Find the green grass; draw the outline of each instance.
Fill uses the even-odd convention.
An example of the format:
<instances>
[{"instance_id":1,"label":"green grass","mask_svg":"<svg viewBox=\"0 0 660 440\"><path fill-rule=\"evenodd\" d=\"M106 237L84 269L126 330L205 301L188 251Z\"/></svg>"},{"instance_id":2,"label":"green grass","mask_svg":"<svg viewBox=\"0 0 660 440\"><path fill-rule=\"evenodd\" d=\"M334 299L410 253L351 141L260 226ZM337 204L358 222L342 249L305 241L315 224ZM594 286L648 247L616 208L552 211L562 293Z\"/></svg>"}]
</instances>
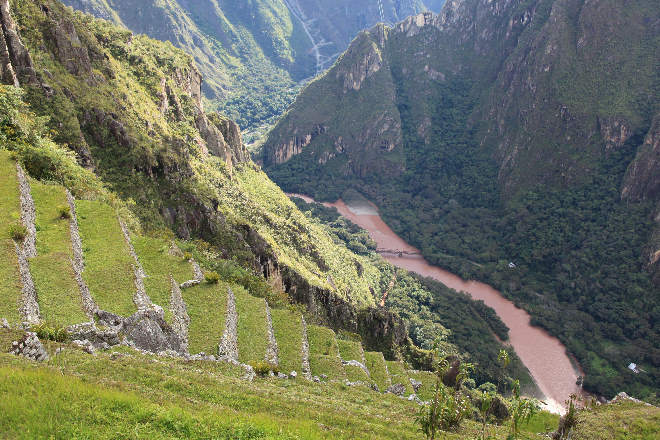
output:
<instances>
[{"instance_id":1,"label":"green grass","mask_svg":"<svg viewBox=\"0 0 660 440\"><path fill-rule=\"evenodd\" d=\"M365 352L365 356L368 368L371 376L371 380L378 386L381 391L385 391L390 384L385 360L381 352Z\"/></svg>"},{"instance_id":2,"label":"green grass","mask_svg":"<svg viewBox=\"0 0 660 440\"><path fill-rule=\"evenodd\" d=\"M189 333L189 351L193 354L201 352L217 355L219 342L222 336L225 326L227 295L227 284L221 283L212 285L205 283L186 289L182 290L182 295L187 307L188 314L190 318Z\"/></svg>"},{"instance_id":3,"label":"green grass","mask_svg":"<svg viewBox=\"0 0 660 440\"><path fill-rule=\"evenodd\" d=\"M625 402L618 404L597 406L590 410L579 412L577 428L572 437L573 440L657 440L660 436L660 409L630 402Z\"/></svg>"},{"instance_id":4,"label":"green grass","mask_svg":"<svg viewBox=\"0 0 660 440\"><path fill-rule=\"evenodd\" d=\"M293 371L300 373L302 368L302 321L300 313L294 312L287 309L271 309L271 315L273 323L273 327L278 345L280 371L288 374Z\"/></svg>"},{"instance_id":5,"label":"green grass","mask_svg":"<svg viewBox=\"0 0 660 440\"><path fill-rule=\"evenodd\" d=\"M265 302L264 298L258 298L251 295L241 287L237 286L231 286L236 298L236 305L238 316L238 338L239 360L244 363L249 363L253 361L264 361L268 342Z\"/></svg>"},{"instance_id":6,"label":"green grass","mask_svg":"<svg viewBox=\"0 0 660 440\"><path fill-rule=\"evenodd\" d=\"M347 340L338 339L337 342L341 358L343 361L355 360L361 363L363 362L362 350L361 343ZM345 365L344 369L348 380L353 382L358 381L364 381L366 382L370 380L369 376L360 368L355 366Z\"/></svg>"},{"instance_id":7,"label":"green grass","mask_svg":"<svg viewBox=\"0 0 660 440\"><path fill-rule=\"evenodd\" d=\"M169 254L170 242L167 240L155 238L138 236L132 236L132 242L139 259L148 277L144 281L147 293L154 303L162 306L165 311L166 319L171 323L171 313L168 306L171 294L171 288L170 275L172 275L177 283L182 283L193 278L193 272L190 263L181 257L176 257Z\"/></svg>"},{"instance_id":8,"label":"green grass","mask_svg":"<svg viewBox=\"0 0 660 440\"><path fill-rule=\"evenodd\" d=\"M400 383L406 387L406 395L414 392L410 383L408 374L404 365L401 361L386 361L391 380L392 385Z\"/></svg>"},{"instance_id":9,"label":"green grass","mask_svg":"<svg viewBox=\"0 0 660 440\"><path fill-rule=\"evenodd\" d=\"M0 403L0 437L15 438L99 438L141 438L300 439L418 439L418 434L411 417L416 406L392 396L384 396L368 390L344 387L339 384L311 384L304 381L258 380L251 384L236 378L238 371L223 372L210 363L191 363L171 360L155 363L148 357L134 354L111 361L104 352L93 358L73 350L68 350L45 366L33 366L24 360L0 354L0 396L12 396Z\"/></svg>"},{"instance_id":10,"label":"green grass","mask_svg":"<svg viewBox=\"0 0 660 440\"><path fill-rule=\"evenodd\" d=\"M355 360L362 363L363 362L362 349L361 344L358 342L351 341L339 339L338 338L337 343L339 352L341 357L343 361Z\"/></svg>"},{"instance_id":11,"label":"green grass","mask_svg":"<svg viewBox=\"0 0 660 440\"><path fill-rule=\"evenodd\" d=\"M339 356L339 351L334 331L328 328L313 325L309 325L307 330L310 352L310 366L312 375L319 376L323 374L327 375L329 379L342 380L346 378L345 372Z\"/></svg>"},{"instance_id":12,"label":"green grass","mask_svg":"<svg viewBox=\"0 0 660 440\"><path fill-rule=\"evenodd\" d=\"M9 237L7 227L20 220L20 205L19 194L15 163L9 159L9 153L5 150L0 150L0 251L0 318L4 318L13 323L20 322L21 318L19 312L21 293L21 286L17 260L14 243Z\"/></svg>"},{"instance_id":13,"label":"green grass","mask_svg":"<svg viewBox=\"0 0 660 440\"><path fill-rule=\"evenodd\" d=\"M101 309L127 317L137 311L132 299L135 291L134 276L132 267L134 263L124 239L116 213L109 205L95 201L77 200L76 209L84 253L85 265L83 276L90 290L92 296Z\"/></svg>"},{"instance_id":14,"label":"green grass","mask_svg":"<svg viewBox=\"0 0 660 440\"><path fill-rule=\"evenodd\" d=\"M344 365L343 368L347 379L352 382L355 382L359 381L369 383L371 378L366 373L366 372L359 367L350 365Z\"/></svg>"},{"instance_id":15,"label":"green grass","mask_svg":"<svg viewBox=\"0 0 660 440\"><path fill-rule=\"evenodd\" d=\"M75 279L72 264L73 251L71 246L70 227L70 220L59 217L58 206L67 205L66 193L62 186L47 184L31 180L31 191L36 210L36 224L37 232L36 237L37 257L30 259L29 263L37 294L42 320L47 323L57 327L80 323L90 320L84 312L79 287Z\"/></svg>"},{"instance_id":16,"label":"green grass","mask_svg":"<svg viewBox=\"0 0 660 440\"><path fill-rule=\"evenodd\" d=\"M0 438L166 438L275 439L284 438L307 439L422 439L414 420L419 406L395 396L375 392L365 387L348 387L338 383L316 383L265 378L249 382L240 379L244 370L225 363L172 359L140 354L127 347L119 347L91 356L67 345L64 351L47 362L38 364L0 352ZM481 427L474 421L466 420L458 431L444 434L445 439L477 439ZM20 336L20 332L0 330L0 349ZM489 426L494 440L505 440L509 426ZM538 439L536 427L524 426L521 439ZM51 355L60 344L50 342L45 344ZM112 360L109 352L118 352L124 355ZM647 425L653 426L657 419L650 417Z\"/></svg>"},{"instance_id":17,"label":"green grass","mask_svg":"<svg viewBox=\"0 0 660 440\"><path fill-rule=\"evenodd\" d=\"M435 391L436 377L434 373L426 371L408 371L408 377L414 379L422 383L422 385L416 393L419 398L424 401L432 399Z\"/></svg>"}]
</instances>

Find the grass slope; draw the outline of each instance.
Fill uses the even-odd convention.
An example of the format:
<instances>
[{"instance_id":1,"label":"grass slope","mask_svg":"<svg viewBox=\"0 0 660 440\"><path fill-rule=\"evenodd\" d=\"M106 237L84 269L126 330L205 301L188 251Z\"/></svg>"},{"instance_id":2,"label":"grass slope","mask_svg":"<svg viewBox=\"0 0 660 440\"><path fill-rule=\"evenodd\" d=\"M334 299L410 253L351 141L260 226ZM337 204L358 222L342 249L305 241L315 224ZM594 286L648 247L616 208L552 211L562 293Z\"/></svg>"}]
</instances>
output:
<instances>
[{"instance_id":1,"label":"grass slope","mask_svg":"<svg viewBox=\"0 0 660 440\"><path fill-rule=\"evenodd\" d=\"M143 355L122 346L90 356L71 346L46 363L38 364L4 353L10 342L20 336L20 332L0 329L0 402L0 438L165 438L275 439L420 439L420 433L414 421L418 405L392 395L378 393L363 387L347 387L338 383L316 383L265 378L249 382L240 379L244 370L224 363L182 360ZM445 433L445 439L474 439L480 432L480 425L467 419L458 432ZM509 426L490 426L493 440L506 439ZM522 439L539 439L537 424L523 427ZM60 344L46 342L51 355Z\"/></svg>"},{"instance_id":2,"label":"grass slope","mask_svg":"<svg viewBox=\"0 0 660 440\"><path fill-rule=\"evenodd\" d=\"M338 339L337 342L340 355L343 361L355 360L361 363L363 363L361 343L352 341ZM349 381L369 381L370 377L359 367L349 365L345 365L344 368L346 375Z\"/></svg>"},{"instance_id":3,"label":"grass slope","mask_svg":"<svg viewBox=\"0 0 660 440\"><path fill-rule=\"evenodd\" d=\"M414 392L410 383L408 374L404 365L401 361L386 361L392 384L403 384L406 389L406 395Z\"/></svg>"},{"instance_id":4,"label":"grass slope","mask_svg":"<svg viewBox=\"0 0 660 440\"><path fill-rule=\"evenodd\" d=\"M302 368L302 320L300 314L286 309L271 309L271 314L275 336L278 344L279 364L279 369L283 372L288 374L293 371L300 372Z\"/></svg>"},{"instance_id":5,"label":"grass slope","mask_svg":"<svg viewBox=\"0 0 660 440\"><path fill-rule=\"evenodd\" d=\"M18 264L13 241L8 236L8 226L20 220L20 205L15 163L9 159L9 152L0 149L0 223L1 227L0 234L0 317L4 318L11 322L20 322L21 318L19 312L20 291L21 287L18 269Z\"/></svg>"},{"instance_id":6,"label":"grass slope","mask_svg":"<svg viewBox=\"0 0 660 440\"><path fill-rule=\"evenodd\" d=\"M133 302L133 295L135 291L134 276L132 267L134 263L124 239L115 211L108 205L96 201L77 200L76 205L80 234L82 239L85 263L85 268L83 276L90 290L92 296L101 309L125 316L129 316L137 310Z\"/></svg>"},{"instance_id":7,"label":"grass slope","mask_svg":"<svg viewBox=\"0 0 660 440\"><path fill-rule=\"evenodd\" d=\"M235 295L237 312L239 317L237 326L238 336L239 360L244 363L249 363L255 361L264 361L268 342L265 302L264 298L258 298L251 295L241 287L237 286L231 286Z\"/></svg>"},{"instance_id":8,"label":"grass slope","mask_svg":"<svg viewBox=\"0 0 660 440\"><path fill-rule=\"evenodd\" d=\"M70 223L68 219L61 217L58 208L64 206L68 207L65 190L62 186L38 182L33 180L30 184L36 211L36 235L37 257L30 259L29 263L37 294L42 320L47 323L59 327L84 322L89 320L83 310L80 291L75 279L72 264L73 251L71 246Z\"/></svg>"},{"instance_id":9,"label":"grass slope","mask_svg":"<svg viewBox=\"0 0 660 440\"><path fill-rule=\"evenodd\" d=\"M171 294L171 288L170 275L172 275L177 283L182 283L193 278L193 273L192 268L189 262L180 257L173 256L169 254L170 244L168 240L163 239L139 236L132 236L132 242L139 259L148 277L144 281L147 293L154 303L162 306L165 311L165 317L170 322L171 314L168 307Z\"/></svg>"},{"instance_id":10,"label":"grass slope","mask_svg":"<svg viewBox=\"0 0 660 440\"><path fill-rule=\"evenodd\" d=\"M218 351L218 344L222 336L225 326L227 298L227 285L223 283L213 285L202 283L202 284L183 290L182 295L187 306L187 310L191 321L189 328L189 350L192 355L201 352L216 355Z\"/></svg>"},{"instance_id":11,"label":"grass slope","mask_svg":"<svg viewBox=\"0 0 660 440\"><path fill-rule=\"evenodd\" d=\"M426 371L408 371L408 377L418 381L422 383L421 387L420 387L416 393L421 400L426 401L432 399L435 391L436 377L434 373Z\"/></svg>"},{"instance_id":12,"label":"grass slope","mask_svg":"<svg viewBox=\"0 0 660 440\"><path fill-rule=\"evenodd\" d=\"M365 356L371 379L379 388L382 391L386 390L391 384L391 383L387 369L387 365L381 352L365 352Z\"/></svg>"},{"instance_id":13,"label":"grass slope","mask_svg":"<svg viewBox=\"0 0 660 440\"><path fill-rule=\"evenodd\" d=\"M319 376L323 374L327 375L330 380L341 380L346 378L345 372L339 355L339 351L335 334L331 329L314 325L308 325L308 337L310 353L310 366L312 375Z\"/></svg>"},{"instance_id":14,"label":"grass slope","mask_svg":"<svg viewBox=\"0 0 660 440\"><path fill-rule=\"evenodd\" d=\"M589 410L578 412L578 425L572 437L573 440L657 440L660 436L660 409L630 402L624 402L619 404L598 406Z\"/></svg>"}]
</instances>

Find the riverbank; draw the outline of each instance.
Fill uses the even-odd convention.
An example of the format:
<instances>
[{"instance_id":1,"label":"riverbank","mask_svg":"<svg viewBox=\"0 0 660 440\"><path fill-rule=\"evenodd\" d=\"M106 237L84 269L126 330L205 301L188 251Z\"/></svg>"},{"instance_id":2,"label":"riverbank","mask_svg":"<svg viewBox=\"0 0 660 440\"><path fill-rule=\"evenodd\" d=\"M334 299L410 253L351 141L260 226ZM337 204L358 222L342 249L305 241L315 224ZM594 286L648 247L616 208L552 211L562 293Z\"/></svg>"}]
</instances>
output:
<instances>
[{"instance_id":1,"label":"riverbank","mask_svg":"<svg viewBox=\"0 0 660 440\"><path fill-rule=\"evenodd\" d=\"M394 265L436 280L453 289L467 293L474 299L480 300L493 309L509 329L509 343L529 371L536 384L545 397L546 409L558 413L564 412L564 403L571 394L579 394L581 390L576 383L579 374L561 342L541 328L532 326L530 322L530 315L524 310L518 308L498 291L486 284L475 281L467 281L439 267L431 265L420 255L403 255L396 253L383 253L383 257ZM358 202L347 204L341 200L323 205L336 208L340 214L366 230L377 244L379 249L395 250L412 254L419 253L419 250L405 242L380 218L377 207L370 202ZM296 194L288 195L302 198L309 203L315 201L307 196Z\"/></svg>"}]
</instances>

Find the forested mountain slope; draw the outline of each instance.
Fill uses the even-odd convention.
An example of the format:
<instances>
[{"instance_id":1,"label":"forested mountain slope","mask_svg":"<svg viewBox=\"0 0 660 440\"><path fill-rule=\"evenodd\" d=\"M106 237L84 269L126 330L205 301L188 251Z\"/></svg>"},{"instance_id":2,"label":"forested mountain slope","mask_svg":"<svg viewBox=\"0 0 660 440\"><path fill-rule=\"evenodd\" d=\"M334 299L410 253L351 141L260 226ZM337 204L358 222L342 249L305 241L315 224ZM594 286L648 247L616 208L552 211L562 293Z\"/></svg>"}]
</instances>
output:
<instances>
[{"instance_id":1,"label":"forested mountain slope","mask_svg":"<svg viewBox=\"0 0 660 440\"><path fill-rule=\"evenodd\" d=\"M203 92L208 101L209 107L220 111L238 122L242 129L255 129L283 113L295 97L298 83L329 67L358 33L380 21L395 22L426 8L421 0L370 0L348 1L308 0L251 0L247 1L211 0L194 1L178 0L157 1L115 0L64 0L65 4L125 26L134 32L146 34L155 39L171 42L193 56L204 77ZM442 2L435 1L431 8L439 8Z\"/></svg>"},{"instance_id":2,"label":"forested mountain slope","mask_svg":"<svg viewBox=\"0 0 660 440\"><path fill-rule=\"evenodd\" d=\"M288 191L306 193L322 200L335 200L348 188L356 188L376 203L392 228L417 248L431 261L463 275L491 283L531 312L535 322L561 338L585 369L587 389L610 395L626 387L638 394L653 395L658 388L659 336L658 232L658 165L653 153L658 149L657 122L660 80L657 62L660 34L658 10L653 1L640 0L632 2L565 0L508 1L457 0L448 2L439 15L423 13L391 27L378 26L360 34L330 71L306 87L264 145L264 164L270 176ZM631 361L645 366L647 374L634 374L626 368Z\"/></svg>"}]
</instances>

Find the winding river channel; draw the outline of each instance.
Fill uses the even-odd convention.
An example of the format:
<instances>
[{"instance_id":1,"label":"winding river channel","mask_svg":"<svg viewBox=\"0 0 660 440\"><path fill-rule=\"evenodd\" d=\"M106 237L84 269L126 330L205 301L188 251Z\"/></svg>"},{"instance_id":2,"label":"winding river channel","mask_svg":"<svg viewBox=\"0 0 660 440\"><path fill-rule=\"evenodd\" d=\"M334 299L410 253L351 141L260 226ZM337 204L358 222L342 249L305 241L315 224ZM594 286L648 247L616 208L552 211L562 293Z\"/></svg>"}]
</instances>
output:
<instances>
[{"instance_id":1,"label":"winding river channel","mask_svg":"<svg viewBox=\"0 0 660 440\"><path fill-rule=\"evenodd\" d=\"M545 396L546 409L561 414L564 409L564 403L572 393L578 394L581 390L575 383L580 373L567 354L564 346L558 339L550 335L544 329L530 325L530 316L525 310L518 308L498 291L487 284L474 281L467 281L439 267L431 265L420 255L402 255L398 253L383 253L383 257L394 265L436 280L453 289L465 292L475 299L482 300L493 309L509 329L509 343L529 370L539 389ZM391 230L380 217L374 204L347 205L341 199L334 203L324 203L324 205L335 207L340 214L367 230L380 249L387 249L413 253L420 251L408 244ZM297 194L289 194L303 199L310 203L314 200L309 197Z\"/></svg>"}]
</instances>

